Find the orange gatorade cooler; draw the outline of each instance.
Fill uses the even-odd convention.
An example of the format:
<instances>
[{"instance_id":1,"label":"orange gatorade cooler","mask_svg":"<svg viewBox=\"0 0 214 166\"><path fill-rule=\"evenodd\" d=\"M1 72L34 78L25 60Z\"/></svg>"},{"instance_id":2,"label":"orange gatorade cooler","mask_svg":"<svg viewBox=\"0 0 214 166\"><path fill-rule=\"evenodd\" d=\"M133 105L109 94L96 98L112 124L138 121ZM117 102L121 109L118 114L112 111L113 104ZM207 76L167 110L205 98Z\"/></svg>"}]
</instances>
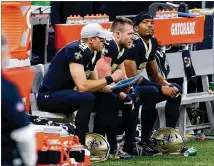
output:
<instances>
[{"instance_id":1,"label":"orange gatorade cooler","mask_svg":"<svg viewBox=\"0 0 214 166\"><path fill-rule=\"evenodd\" d=\"M181 17L164 19L154 19L155 21L154 35L157 39L158 40L158 44L162 46L165 45L178 44L189 43L193 43L202 42L204 38L204 19L201 15L197 17L191 18L185 18ZM164 34L163 32L164 29Z\"/></svg>"},{"instance_id":2,"label":"orange gatorade cooler","mask_svg":"<svg viewBox=\"0 0 214 166\"><path fill-rule=\"evenodd\" d=\"M30 44L31 32L31 26L30 22L31 12L31 2L1 2L2 8L2 32L7 38L10 51L11 58L10 60L10 64L7 70L2 73L12 82L17 85L18 88L24 103L26 107L26 112L29 113L30 105L30 94L32 86L32 82L34 77L34 73L32 69L30 69L30 61L28 53Z\"/></svg>"},{"instance_id":3,"label":"orange gatorade cooler","mask_svg":"<svg viewBox=\"0 0 214 166\"><path fill-rule=\"evenodd\" d=\"M30 41L31 33L31 26L30 22L31 12L31 3L29 2L1 2L2 8L2 32L7 38L10 47L11 53L11 58L14 59L23 60L29 57L27 53L27 49L29 45Z\"/></svg>"},{"instance_id":4,"label":"orange gatorade cooler","mask_svg":"<svg viewBox=\"0 0 214 166\"><path fill-rule=\"evenodd\" d=\"M81 30L84 25L85 24L56 24L55 27L55 38L56 38L55 42L55 46L57 50L59 50L69 43L80 39L80 34ZM104 23L100 24L102 25L104 29L110 29L111 25L111 23Z\"/></svg>"},{"instance_id":5,"label":"orange gatorade cooler","mask_svg":"<svg viewBox=\"0 0 214 166\"><path fill-rule=\"evenodd\" d=\"M16 85L21 95L22 99L25 104L27 114L28 112L29 114L30 104L30 94L32 86L32 82L34 77L34 71L29 67L20 67L18 68L11 68L4 71L3 73L5 77Z\"/></svg>"}]
</instances>

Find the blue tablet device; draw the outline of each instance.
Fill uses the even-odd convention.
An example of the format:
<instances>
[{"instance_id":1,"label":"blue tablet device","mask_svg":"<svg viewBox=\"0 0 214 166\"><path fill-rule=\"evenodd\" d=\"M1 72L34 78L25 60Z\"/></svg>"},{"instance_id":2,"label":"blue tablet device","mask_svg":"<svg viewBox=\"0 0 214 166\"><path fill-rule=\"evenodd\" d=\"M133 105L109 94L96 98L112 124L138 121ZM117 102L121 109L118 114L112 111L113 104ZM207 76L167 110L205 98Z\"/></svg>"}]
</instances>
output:
<instances>
[{"instance_id":1,"label":"blue tablet device","mask_svg":"<svg viewBox=\"0 0 214 166\"><path fill-rule=\"evenodd\" d=\"M126 87L134 85L142 76L141 74L124 80L119 81L118 83L111 88L112 91L117 90L121 88L126 88Z\"/></svg>"}]
</instances>

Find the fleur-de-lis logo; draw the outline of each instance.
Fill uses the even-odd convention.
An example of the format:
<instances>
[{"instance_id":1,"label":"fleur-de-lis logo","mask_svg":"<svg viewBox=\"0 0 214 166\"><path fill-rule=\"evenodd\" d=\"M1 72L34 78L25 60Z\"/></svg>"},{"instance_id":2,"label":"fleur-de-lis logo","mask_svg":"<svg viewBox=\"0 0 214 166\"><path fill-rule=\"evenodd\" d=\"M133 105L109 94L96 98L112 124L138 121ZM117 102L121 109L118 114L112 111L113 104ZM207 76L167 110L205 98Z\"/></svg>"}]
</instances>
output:
<instances>
[{"instance_id":1,"label":"fleur-de-lis logo","mask_svg":"<svg viewBox=\"0 0 214 166\"><path fill-rule=\"evenodd\" d=\"M83 57L81 53L81 51L77 52L75 54L75 59L77 60Z\"/></svg>"},{"instance_id":2,"label":"fleur-de-lis logo","mask_svg":"<svg viewBox=\"0 0 214 166\"><path fill-rule=\"evenodd\" d=\"M102 50L102 55L106 55L108 52L108 50L104 48Z\"/></svg>"},{"instance_id":3,"label":"fleur-de-lis logo","mask_svg":"<svg viewBox=\"0 0 214 166\"><path fill-rule=\"evenodd\" d=\"M87 146L89 147L89 150L94 149L98 147L99 147L99 143L97 142L96 138L93 139L87 142Z\"/></svg>"}]
</instances>

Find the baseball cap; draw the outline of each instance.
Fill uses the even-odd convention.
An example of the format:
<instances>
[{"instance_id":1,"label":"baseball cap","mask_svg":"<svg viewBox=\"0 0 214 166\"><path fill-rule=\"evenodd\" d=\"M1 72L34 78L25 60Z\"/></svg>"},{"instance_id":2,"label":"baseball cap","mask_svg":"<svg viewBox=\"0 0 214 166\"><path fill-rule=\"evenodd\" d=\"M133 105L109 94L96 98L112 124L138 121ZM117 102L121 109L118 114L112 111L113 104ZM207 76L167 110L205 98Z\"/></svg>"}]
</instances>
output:
<instances>
[{"instance_id":1,"label":"baseball cap","mask_svg":"<svg viewBox=\"0 0 214 166\"><path fill-rule=\"evenodd\" d=\"M84 26L83 27L81 31L81 38L99 37L104 39L109 38L112 36L113 32L110 32L104 29L100 24L96 23L90 23Z\"/></svg>"},{"instance_id":2,"label":"baseball cap","mask_svg":"<svg viewBox=\"0 0 214 166\"><path fill-rule=\"evenodd\" d=\"M137 26L145 19L153 19L153 17L149 14L145 12L142 12L138 14L134 19L134 25Z\"/></svg>"}]
</instances>

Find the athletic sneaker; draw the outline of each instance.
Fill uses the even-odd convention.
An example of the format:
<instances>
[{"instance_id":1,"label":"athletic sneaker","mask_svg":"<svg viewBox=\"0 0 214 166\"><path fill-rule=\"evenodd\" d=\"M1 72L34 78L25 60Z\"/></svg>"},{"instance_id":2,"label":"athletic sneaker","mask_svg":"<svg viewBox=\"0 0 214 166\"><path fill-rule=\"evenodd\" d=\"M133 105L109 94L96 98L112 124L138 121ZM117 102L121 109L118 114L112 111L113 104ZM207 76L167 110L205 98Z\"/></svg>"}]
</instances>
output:
<instances>
[{"instance_id":1,"label":"athletic sneaker","mask_svg":"<svg viewBox=\"0 0 214 166\"><path fill-rule=\"evenodd\" d=\"M183 147L181 151L181 153L183 153L187 151L189 149L187 147Z\"/></svg>"},{"instance_id":2,"label":"athletic sneaker","mask_svg":"<svg viewBox=\"0 0 214 166\"><path fill-rule=\"evenodd\" d=\"M123 149L124 152L126 152L131 155L136 156L145 156L146 154L146 152L144 152L141 146L135 143L125 143Z\"/></svg>"},{"instance_id":3,"label":"athletic sneaker","mask_svg":"<svg viewBox=\"0 0 214 166\"><path fill-rule=\"evenodd\" d=\"M111 152L110 151L109 159L132 159L133 157L127 153L123 151L123 150L119 148L120 149L115 150Z\"/></svg>"},{"instance_id":4,"label":"athletic sneaker","mask_svg":"<svg viewBox=\"0 0 214 166\"><path fill-rule=\"evenodd\" d=\"M138 146L142 147L142 151L145 152L142 154L145 154L147 156L152 156L158 153L153 142L149 140L150 141L144 142L139 142Z\"/></svg>"}]
</instances>

